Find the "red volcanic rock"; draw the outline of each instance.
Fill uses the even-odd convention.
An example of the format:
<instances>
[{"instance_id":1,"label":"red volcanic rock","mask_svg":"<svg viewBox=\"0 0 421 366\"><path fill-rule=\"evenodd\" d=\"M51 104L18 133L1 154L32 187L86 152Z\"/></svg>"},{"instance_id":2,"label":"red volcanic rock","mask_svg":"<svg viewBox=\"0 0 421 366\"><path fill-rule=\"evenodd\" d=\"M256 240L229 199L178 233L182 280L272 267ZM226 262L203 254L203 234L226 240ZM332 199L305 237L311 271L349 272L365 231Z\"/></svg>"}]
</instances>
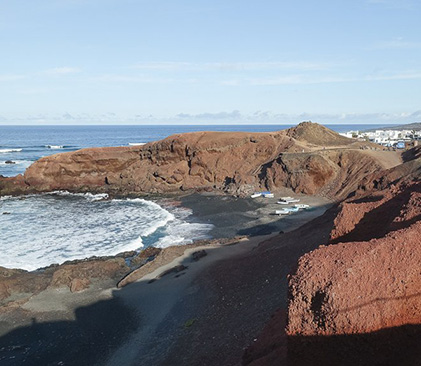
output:
<instances>
[{"instance_id":1,"label":"red volcanic rock","mask_svg":"<svg viewBox=\"0 0 421 366\"><path fill-rule=\"evenodd\" d=\"M356 188L363 176L380 170L381 166L373 157L355 149L361 147L360 143L353 142L322 126L311 123L304 123L292 129L270 133L216 132L205 132L189 133L171 136L163 140L141 146L85 149L74 152L63 153L42 158L29 167L15 188L13 180L7 181L0 180L0 194L9 194L24 189L35 192L57 190L107 192L120 194L141 193L171 193L188 190L220 190L233 194L245 195L260 189L276 189L288 186L297 192L313 194L318 193L330 196L343 196ZM335 146L340 145L347 149L331 150L323 150L325 146Z\"/></svg>"},{"instance_id":2,"label":"red volcanic rock","mask_svg":"<svg viewBox=\"0 0 421 366\"><path fill-rule=\"evenodd\" d=\"M410 226L410 224L419 220L421 209L421 185L418 183L413 183L400 186L399 188L395 186L388 190L384 190L370 195L345 201L341 205L339 213L335 219L330 241L333 243L366 240L383 237L386 233Z\"/></svg>"},{"instance_id":3,"label":"red volcanic rock","mask_svg":"<svg viewBox=\"0 0 421 366\"><path fill-rule=\"evenodd\" d=\"M276 315L244 354L243 364L258 365L381 365L418 365L421 358L419 343L421 336L421 220L421 174L419 158L416 151L411 151L404 157L405 163L380 173L369 175L373 181L366 179L352 197L344 201L328 214L336 213L329 240L331 245L324 245L300 258L294 274L289 279L289 295L287 324L285 329Z\"/></svg>"},{"instance_id":4,"label":"red volcanic rock","mask_svg":"<svg viewBox=\"0 0 421 366\"><path fill-rule=\"evenodd\" d=\"M303 256L300 260L297 272L290 280L290 300L287 331L289 335L332 335L366 333L407 324L421 324L421 295L418 291L421 287L420 265L421 261L421 222L418 221L407 228L393 232L380 239L375 239L365 242L351 242L321 248Z\"/></svg>"},{"instance_id":5,"label":"red volcanic rock","mask_svg":"<svg viewBox=\"0 0 421 366\"><path fill-rule=\"evenodd\" d=\"M288 337L288 360L295 365L322 365L328 362L347 365L356 364L417 365L421 356L416 340L421 338L421 274L420 270L421 256L421 184L419 178L414 182L408 182L408 177L403 177L399 181L382 191L364 195L342 203L331 234L331 242L338 244L320 248L301 257L295 274L290 278L289 285L288 325L286 329ZM360 355L357 350L365 350Z\"/></svg>"}]
</instances>

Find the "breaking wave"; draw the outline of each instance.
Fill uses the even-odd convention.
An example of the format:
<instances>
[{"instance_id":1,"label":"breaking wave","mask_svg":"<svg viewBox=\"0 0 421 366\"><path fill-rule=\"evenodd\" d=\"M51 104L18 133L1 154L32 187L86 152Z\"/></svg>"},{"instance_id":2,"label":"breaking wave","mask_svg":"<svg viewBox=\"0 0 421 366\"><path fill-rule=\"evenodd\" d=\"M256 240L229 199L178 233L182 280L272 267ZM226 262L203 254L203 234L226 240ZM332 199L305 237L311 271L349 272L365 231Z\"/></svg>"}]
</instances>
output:
<instances>
[{"instance_id":1,"label":"breaking wave","mask_svg":"<svg viewBox=\"0 0 421 366\"><path fill-rule=\"evenodd\" d=\"M0 246L2 253L0 257L0 266L33 270L55 263L62 263L68 260L81 259L88 257L114 255L125 251L138 250L145 246L154 246L163 247L188 243L196 239L208 238L212 225L186 222L186 218L191 215L191 211L186 209L163 208L156 203L142 199L121 199L109 200L107 194L73 194L62 191L57 191L46 194L17 197L0 197L0 225L2 232L0 239Z\"/></svg>"},{"instance_id":2,"label":"breaking wave","mask_svg":"<svg viewBox=\"0 0 421 366\"><path fill-rule=\"evenodd\" d=\"M16 152L20 152L24 149L20 148L11 148L7 149L0 149L0 153L7 153Z\"/></svg>"}]
</instances>

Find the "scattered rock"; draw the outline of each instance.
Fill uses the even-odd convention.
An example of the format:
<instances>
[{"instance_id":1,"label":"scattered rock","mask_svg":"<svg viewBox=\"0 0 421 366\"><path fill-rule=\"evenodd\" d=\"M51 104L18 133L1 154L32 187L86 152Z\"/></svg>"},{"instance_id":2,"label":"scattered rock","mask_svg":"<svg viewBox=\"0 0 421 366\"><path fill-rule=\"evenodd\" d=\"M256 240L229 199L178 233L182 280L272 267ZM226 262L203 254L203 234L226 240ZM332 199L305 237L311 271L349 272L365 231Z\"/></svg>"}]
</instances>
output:
<instances>
[{"instance_id":1,"label":"scattered rock","mask_svg":"<svg viewBox=\"0 0 421 366\"><path fill-rule=\"evenodd\" d=\"M161 278L169 274L176 273L178 273L187 269L189 267L182 265L178 265L176 266L171 268L161 273L158 277L159 278Z\"/></svg>"},{"instance_id":2,"label":"scattered rock","mask_svg":"<svg viewBox=\"0 0 421 366\"><path fill-rule=\"evenodd\" d=\"M192 255L192 261L197 261L206 256L207 256L207 254L206 250L198 250L200 251L193 252Z\"/></svg>"},{"instance_id":3,"label":"scattered rock","mask_svg":"<svg viewBox=\"0 0 421 366\"><path fill-rule=\"evenodd\" d=\"M70 283L70 290L72 293L77 292L79 292L88 288L90 284L90 280L86 278L81 278L83 279L78 278L74 278Z\"/></svg>"},{"instance_id":4,"label":"scattered rock","mask_svg":"<svg viewBox=\"0 0 421 366\"><path fill-rule=\"evenodd\" d=\"M138 254L132 257L130 261L131 268L132 267L139 267L152 260L162 251L162 249L154 247L147 247Z\"/></svg>"}]
</instances>

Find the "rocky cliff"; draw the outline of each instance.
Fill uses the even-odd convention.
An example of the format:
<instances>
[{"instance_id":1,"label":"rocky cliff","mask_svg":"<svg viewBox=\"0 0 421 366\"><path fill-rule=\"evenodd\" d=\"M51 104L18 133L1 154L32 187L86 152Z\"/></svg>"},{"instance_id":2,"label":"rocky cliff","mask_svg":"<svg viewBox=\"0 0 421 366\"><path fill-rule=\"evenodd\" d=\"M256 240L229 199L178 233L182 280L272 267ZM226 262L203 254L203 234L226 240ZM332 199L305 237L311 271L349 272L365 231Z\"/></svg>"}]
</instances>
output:
<instances>
[{"instance_id":1,"label":"rocky cliff","mask_svg":"<svg viewBox=\"0 0 421 366\"><path fill-rule=\"evenodd\" d=\"M119 194L142 193L175 193L188 190L217 190L235 194L244 195L260 189L268 189L275 190L284 187L292 188L296 192L312 194L324 194L332 197L345 196L356 187L365 175L382 170L382 164L364 150L378 148L368 143L361 143L345 138L330 130L317 124L305 122L292 129L270 133L214 132L189 133L171 136L161 141L133 147L93 148L49 156L41 159L29 167L23 177L0 179L0 194L11 194L57 190L106 192Z\"/></svg>"},{"instance_id":2,"label":"rocky cliff","mask_svg":"<svg viewBox=\"0 0 421 366\"><path fill-rule=\"evenodd\" d=\"M291 365L418 365L421 358L419 343L421 336L421 274L420 270L421 256L421 176L419 150L414 149L405 153L405 163L390 169L368 176L351 197L347 199L334 208L336 212L329 238L326 242L321 242L319 248L303 255L289 280L289 296L286 320L279 320L278 312L259 337L261 344L252 346L245 355L246 365L271 365L287 363ZM325 215L332 215L332 210Z\"/></svg>"}]
</instances>

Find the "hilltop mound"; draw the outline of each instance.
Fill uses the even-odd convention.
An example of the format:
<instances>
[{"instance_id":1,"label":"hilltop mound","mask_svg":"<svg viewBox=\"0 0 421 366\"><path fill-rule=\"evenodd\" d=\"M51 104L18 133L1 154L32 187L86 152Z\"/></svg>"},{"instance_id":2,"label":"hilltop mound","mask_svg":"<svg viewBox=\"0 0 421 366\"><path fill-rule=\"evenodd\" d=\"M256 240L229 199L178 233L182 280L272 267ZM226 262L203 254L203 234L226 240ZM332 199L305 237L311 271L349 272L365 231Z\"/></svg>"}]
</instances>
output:
<instances>
[{"instance_id":1,"label":"hilltop mound","mask_svg":"<svg viewBox=\"0 0 421 366\"><path fill-rule=\"evenodd\" d=\"M321 147L328 146L337 146L350 145L355 141L340 135L334 131L327 128L319 124L310 122L303 122L295 127L291 128L287 130L287 135L299 141L305 142L309 144L321 146Z\"/></svg>"},{"instance_id":2,"label":"hilltop mound","mask_svg":"<svg viewBox=\"0 0 421 366\"><path fill-rule=\"evenodd\" d=\"M222 132L198 132L175 135L143 146L83 149L75 152L63 153L42 158L28 168L23 177L12 179L0 179L0 194L14 194L24 192L36 192L56 190L103 192L121 195L136 193L174 193L191 190L221 191L237 195L247 195L256 190L278 190L285 187L293 189L296 193L321 194L335 198L346 196L361 180L367 174L380 171L382 167L377 158L363 153L361 144L342 137L330 130L314 123L303 123L293 129L269 133ZM331 149L323 149L328 145L336 147Z\"/></svg>"}]
</instances>

